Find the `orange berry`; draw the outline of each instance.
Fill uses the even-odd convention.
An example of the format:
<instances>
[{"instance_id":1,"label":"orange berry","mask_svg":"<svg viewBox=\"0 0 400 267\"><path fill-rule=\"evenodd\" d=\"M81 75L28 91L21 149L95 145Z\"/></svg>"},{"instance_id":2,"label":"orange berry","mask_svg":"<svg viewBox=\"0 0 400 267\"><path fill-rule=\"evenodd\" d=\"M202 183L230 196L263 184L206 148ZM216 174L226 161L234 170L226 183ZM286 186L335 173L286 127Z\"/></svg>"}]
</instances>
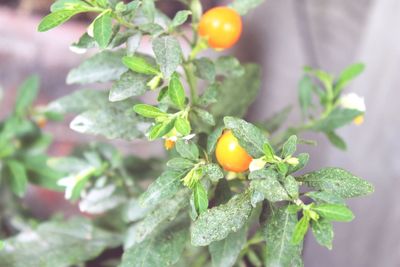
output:
<instances>
[{"instance_id":1,"label":"orange berry","mask_svg":"<svg viewBox=\"0 0 400 267\"><path fill-rule=\"evenodd\" d=\"M164 146L166 150L171 150L175 145L175 141L168 139L166 139L164 143Z\"/></svg>"},{"instance_id":2,"label":"orange berry","mask_svg":"<svg viewBox=\"0 0 400 267\"><path fill-rule=\"evenodd\" d=\"M198 31L199 35L207 40L210 47L217 49L223 49L232 47L238 40L241 34L242 30L242 23L240 15L233 9L228 7L216 7L207 11L201 18L199 24Z\"/></svg>"},{"instance_id":3,"label":"orange berry","mask_svg":"<svg viewBox=\"0 0 400 267\"><path fill-rule=\"evenodd\" d=\"M39 127L40 128L44 128L47 124L47 119L44 117L39 117L36 122Z\"/></svg>"},{"instance_id":4,"label":"orange berry","mask_svg":"<svg viewBox=\"0 0 400 267\"><path fill-rule=\"evenodd\" d=\"M217 143L216 150L215 154L218 162L226 171L239 172L247 171L252 160L252 158L239 144L237 139L230 130L223 132Z\"/></svg>"}]
</instances>

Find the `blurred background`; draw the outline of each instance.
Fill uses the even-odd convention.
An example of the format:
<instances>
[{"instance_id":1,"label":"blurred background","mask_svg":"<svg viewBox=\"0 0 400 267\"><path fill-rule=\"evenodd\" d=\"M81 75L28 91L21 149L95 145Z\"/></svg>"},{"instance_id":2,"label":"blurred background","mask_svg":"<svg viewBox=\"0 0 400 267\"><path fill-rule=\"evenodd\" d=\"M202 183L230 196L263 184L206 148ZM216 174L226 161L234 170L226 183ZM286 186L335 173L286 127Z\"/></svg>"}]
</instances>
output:
<instances>
[{"instance_id":1,"label":"blurred background","mask_svg":"<svg viewBox=\"0 0 400 267\"><path fill-rule=\"evenodd\" d=\"M377 191L372 196L349 201L357 219L347 224L336 224L334 246L332 251L319 246L311 235L306 238L304 254L306 267L374 267L378 266L389 267L400 266L400 238L398 228L400 221L400 180L400 116L400 92L400 0L269 0L244 18L244 30L240 43L227 53L233 53L244 62L257 62L263 66L263 86L260 94L247 116L251 121L263 120L287 105L297 103L297 86L304 64L336 73L351 63L362 62L366 64L366 72L351 85L347 92L354 92L365 97L367 109L364 125L358 126L349 126L339 132L348 143L348 152L343 152L331 147L322 136L314 135L307 136L318 141L319 147L302 146L303 150L311 154L310 170L328 166L343 167L373 183ZM42 89L38 103L43 104L71 92L75 87L65 85L65 78L69 70L83 60L83 56L71 52L68 47L84 32L88 17L81 16L59 28L45 33L37 33L36 28L41 17L47 13L52 0L0 0L0 85L5 92L0 111L0 117L5 117L14 101L16 88L28 74L37 73L42 77ZM71 150L72 144L89 141L95 138L76 134L69 130L67 120L64 125L48 125L45 130L55 134L55 144L50 152L56 155L66 155ZM146 157L162 153L162 145L143 142L126 143L116 142L124 150ZM173 1L160 1L160 7L172 16L183 6ZM65 204L58 195L47 192L53 200L48 210L55 209ZM204 1L205 9L223 3L223 1ZM299 121L301 112L292 112L291 122ZM39 215L48 212L41 206L36 210ZM73 213L76 207L65 206L66 211ZM32 189L30 197L34 199L38 189Z\"/></svg>"}]
</instances>

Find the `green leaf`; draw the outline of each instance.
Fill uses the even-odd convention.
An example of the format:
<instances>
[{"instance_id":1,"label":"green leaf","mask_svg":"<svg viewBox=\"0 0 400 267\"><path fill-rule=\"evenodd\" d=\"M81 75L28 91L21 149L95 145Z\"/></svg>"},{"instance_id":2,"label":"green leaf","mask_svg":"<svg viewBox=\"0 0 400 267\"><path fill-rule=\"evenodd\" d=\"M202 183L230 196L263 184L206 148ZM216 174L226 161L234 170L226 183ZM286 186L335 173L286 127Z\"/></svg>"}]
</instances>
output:
<instances>
[{"instance_id":1,"label":"green leaf","mask_svg":"<svg viewBox=\"0 0 400 267\"><path fill-rule=\"evenodd\" d=\"M110 102L100 109L86 111L74 118L70 125L71 129L80 133L91 134L104 136L110 139L117 139L132 140L143 136L145 131L147 130L150 125L134 113L130 111L132 102L121 102L115 103Z\"/></svg>"},{"instance_id":2,"label":"green leaf","mask_svg":"<svg viewBox=\"0 0 400 267\"><path fill-rule=\"evenodd\" d=\"M209 105L217 102L217 100L216 98L218 94L218 86L217 84L213 84L209 86L208 86L204 92L200 97L198 100L199 105L206 107Z\"/></svg>"},{"instance_id":3,"label":"green leaf","mask_svg":"<svg viewBox=\"0 0 400 267\"><path fill-rule=\"evenodd\" d=\"M332 144L336 147L342 150L346 150L347 146L344 140L334 132L327 132L326 135L331 143Z\"/></svg>"},{"instance_id":4,"label":"green leaf","mask_svg":"<svg viewBox=\"0 0 400 267\"><path fill-rule=\"evenodd\" d=\"M241 251L245 245L247 238L247 227L243 227L236 232L230 233L224 240L216 241L210 244L209 249L211 255L212 263L214 267L223 267L234 266L235 263Z\"/></svg>"},{"instance_id":5,"label":"green leaf","mask_svg":"<svg viewBox=\"0 0 400 267\"><path fill-rule=\"evenodd\" d=\"M263 123L265 128L269 133L273 133L278 130L287 119L292 109L292 106L288 106L274 114Z\"/></svg>"},{"instance_id":6,"label":"green leaf","mask_svg":"<svg viewBox=\"0 0 400 267\"><path fill-rule=\"evenodd\" d=\"M179 139L176 143L176 149L178 153L179 153L181 157L196 161L198 160L199 156L199 150L196 144L192 142Z\"/></svg>"},{"instance_id":7,"label":"green leaf","mask_svg":"<svg viewBox=\"0 0 400 267\"><path fill-rule=\"evenodd\" d=\"M128 71L121 75L120 79L112 85L109 96L109 101L114 102L124 100L130 97L139 96L144 94L147 90L147 82L149 78L148 76L142 74L136 73L130 72L132 71Z\"/></svg>"},{"instance_id":8,"label":"green leaf","mask_svg":"<svg viewBox=\"0 0 400 267\"><path fill-rule=\"evenodd\" d=\"M66 96L60 98L48 104L47 111L52 112L64 114L73 113L81 113L85 111L93 109L93 110L100 109L105 106L109 103L107 97L107 92L102 91L98 90L93 90L85 89L83 90L78 90Z\"/></svg>"},{"instance_id":9,"label":"green leaf","mask_svg":"<svg viewBox=\"0 0 400 267\"><path fill-rule=\"evenodd\" d=\"M200 167L195 166L194 168L190 170L182 180L182 183L187 187L193 190L197 183L203 176L203 169Z\"/></svg>"},{"instance_id":10,"label":"green leaf","mask_svg":"<svg viewBox=\"0 0 400 267\"><path fill-rule=\"evenodd\" d=\"M338 168L325 168L318 171L312 172L299 177L298 178L299 181L304 182L308 186L316 190L321 190L330 192L342 198L349 198L367 195L374 191L373 185L368 182L342 169Z\"/></svg>"},{"instance_id":11,"label":"green leaf","mask_svg":"<svg viewBox=\"0 0 400 267\"><path fill-rule=\"evenodd\" d=\"M140 32L136 32L127 39L126 43L127 49L127 53L128 55L132 55L136 52L140 45L140 43L142 39L142 33Z\"/></svg>"},{"instance_id":12,"label":"green leaf","mask_svg":"<svg viewBox=\"0 0 400 267\"><path fill-rule=\"evenodd\" d=\"M347 222L351 221L354 219L354 215L351 210L344 205L336 204L319 204L321 205L314 206L311 208L315 211L321 216L326 219L330 221Z\"/></svg>"},{"instance_id":13,"label":"green leaf","mask_svg":"<svg viewBox=\"0 0 400 267\"><path fill-rule=\"evenodd\" d=\"M182 118L180 117L176 119L175 124L175 128L178 132L184 136L186 136L190 134L191 130L191 126L189 120L185 119L187 118Z\"/></svg>"},{"instance_id":14,"label":"green leaf","mask_svg":"<svg viewBox=\"0 0 400 267\"><path fill-rule=\"evenodd\" d=\"M209 125L213 126L215 125L215 121L213 115L207 111L203 109L198 108L194 108L193 110L203 122Z\"/></svg>"},{"instance_id":15,"label":"green leaf","mask_svg":"<svg viewBox=\"0 0 400 267\"><path fill-rule=\"evenodd\" d=\"M31 76L23 82L23 84L19 87L18 92L17 99L15 105L15 113L20 116L21 116L25 115L28 109L33 103L37 96L39 89L39 77L35 75Z\"/></svg>"},{"instance_id":16,"label":"green leaf","mask_svg":"<svg viewBox=\"0 0 400 267\"><path fill-rule=\"evenodd\" d=\"M282 178L283 185L287 192L290 196L291 197L295 199L299 197L299 185L298 183L293 176L289 175Z\"/></svg>"},{"instance_id":17,"label":"green leaf","mask_svg":"<svg viewBox=\"0 0 400 267\"><path fill-rule=\"evenodd\" d=\"M297 214L290 213L287 209L287 207L282 207L275 210L275 209L271 211L270 216L267 222L264 226L264 234L266 242L266 249L265 266L276 266L289 267L302 266L301 252L302 250L302 244L293 244L291 241L297 221Z\"/></svg>"},{"instance_id":18,"label":"green leaf","mask_svg":"<svg viewBox=\"0 0 400 267\"><path fill-rule=\"evenodd\" d=\"M143 13L148 20L149 22L153 22L155 18L156 13L156 9L155 5L154 0L143 0L142 3L142 9Z\"/></svg>"},{"instance_id":19,"label":"green leaf","mask_svg":"<svg viewBox=\"0 0 400 267\"><path fill-rule=\"evenodd\" d=\"M168 119L170 120L166 120L161 123L154 125L151 129L148 136L149 140L151 141L164 136L168 134L174 127L175 121L174 119Z\"/></svg>"},{"instance_id":20,"label":"green leaf","mask_svg":"<svg viewBox=\"0 0 400 267\"><path fill-rule=\"evenodd\" d=\"M305 71L313 75L320 80L320 81L324 86L326 89L327 90L332 90L333 80L333 76L328 73L321 70L312 70L312 68L309 72L306 68Z\"/></svg>"},{"instance_id":21,"label":"green leaf","mask_svg":"<svg viewBox=\"0 0 400 267\"><path fill-rule=\"evenodd\" d=\"M252 209L250 201L250 192L245 192L235 196L225 204L223 204L208 210L200 215L191 227L191 240L193 245L198 246L205 246L215 241L221 240L227 237L232 232L236 232L243 227L243 226L247 221L251 213Z\"/></svg>"},{"instance_id":22,"label":"green leaf","mask_svg":"<svg viewBox=\"0 0 400 267\"><path fill-rule=\"evenodd\" d=\"M332 223L327 220L323 219L319 219L321 220L311 222L312 230L314 236L319 244L328 248L328 249L332 249L332 244L334 235Z\"/></svg>"},{"instance_id":23,"label":"green leaf","mask_svg":"<svg viewBox=\"0 0 400 267\"><path fill-rule=\"evenodd\" d=\"M124 54L124 50L112 51L105 50L97 54L83 62L80 66L70 71L67 77L67 84L81 84L94 83L98 82L102 83L119 79L121 75L127 71L127 68L122 64L121 59Z\"/></svg>"},{"instance_id":24,"label":"green leaf","mask_svg":"<svg viewBox=\"0 0 400 267\"><path fill-rule=\"evenodd\" d=\"M122 59L123 64L127 67L134 72L135 72L148 75L157 75L161 72L150 63L145 59L143 57L135 56L124 56Z\"/></svg>"},{"instance_id":25,"label":"green leaf","mask_svg":"<svg viewBox=\"0 0 400 267\"><path fill-rule=\"evenodd\" d=\"M264 2L264 0L234 0L229 6L234 9L241 15L246 15L250 10L255 8Z\"/></svg>"},{"instance_id":26,"label":"green leaf","mask_svg":"<svg viewBox=\"0 0 400 267\"><path fill-rule=\"evenodd\" d=\"M145 207L136 199L132 198L125 202L122 215L123 221L127 223L131 222L135 222L140 220L144 218L151 212L151 208L154 208L152 207Z\"/></svg>"},{"instance_id":27,"label":"green leaf","mask_svg":"<svg viewBox=\"0 0 400 267\"><path fill-rule=\"evenodd\" d=\"M81 10L85 9L87 10L91 8L88 4L81 0L57 0L52 4L50 8L51 12L53 12L63 10Z\"/></svg>"},{"instance_id":28,"label":"green leaf","mask_svg":"<svg viewBox=\"0 0 400 267\"><path fill-rule=\"evenodd\" d=\"M342 91L344 87L348 85L348 83L358 76L364 71L365 67L365 65L361 63L358 63L351 65L344 70L343 71L339 76L337 81L334 87L335 94L336 96Z\"/></svg>"},{"instance_id":29,"label":"green leaf","mask_svg":"<svg viewBox=\"0 0 400 267\"><path fill-rule=\"evenodd\" d=\"M252 191L251 199L251 203L253 207L256 207L258 203L262 202L265 199L264 194L254 189Z\"/></svg>"},{"instance_id":30,"label":"green leaf","mask_svg":"<svg viewBox=\"0 0 400 267\"><path fill-rule=\"evenodd\" d=\"M277 172L271 168L267 168L267 169L258 170L251 172L250 173L248 177L249 180L266 179L270 179L277 180L278 178L279 177Z\"/></svg>"},{"instance_id":31,"label":"green leaf","mask_svg":"<svg viewBox=\"0 0 400 267\"><path fill-rule=\"evenodd\" d=\"M216 74L219 75L227 77L236 77L241 76L245 73L245 69L242 65L241 67L240 61L236 58L232 56L220 56L215 62L215 64Z\"/></svg>"},{"instance_id":32,"label":"green leaf","mask_svg":"<svg viewBox=\"0 0 400 267\"><path fill-rule=\"evenodd\" d=\"M125 251L122 257L122 261L119 267L145 267L166 266L170 266L176 263L179 259L185 247L187 236L188 238L188 230L186 227L169 228L162 232L152 236L142 242L131 247L126 250Z\"/></svg>"},{"instance_id":33,"label":"green leaf","mask_svg":"<svg viewBox=\"0 0 400 267\"><path fill-rule=\"evenodd\" d=\"M207 152L210 156L214 151L218 140L222 134L224 130L224 127L220 126L222 127L218 127L208 136L207 143Z\"/></svg>"},{"instance_id":34,"label":"green leaf","mask_svg":"<svg viewBox=\"0 0 400 267\"><path fill-rule=\"evenodd\" d=\"M284 188L277 179L277 174L273 175L272 176L272 172L265 170L260 170L250 173L251 177L252 181L251 180L250 186L253 190L257 191L263 194L266 199L272 202L276 202L285 200L289 200L291 199Z\"/></svg>"},{"instance_id":35,"label":"green leaf","mask_svg":"<svg viewBox=\"0 0 400 267\"><path fill-rule=\"evenodd\" d=\"M194 202L196 210L198 214L201 214L207 210L208 206L208 194L201 182L200 181L196 183L193 190Z\"/></svg>"},{"instance_id":36,"label":"green leaf","mask_svg":"<svg viewBox=\"0 0 400 267\"><path fill-rule=\"evenodd\" d=\"M93 37L89 36L87 32L85 32L80 38L77 42L71 44L70 49L72 51L79 54L80 53L85 53L88 49L93 48L95 47L96 43Z\"/></svg>"},{"instance_id":37,"label":"green leaf","mask_svg":"<svg viewBox=\"0 0 400 267\"><path fill-rule=\"evenodd\" d=\"M299 244L303 241L304 237L308 230L309 226L310 218L307 216L303 216L297 223L294 230L291 242L296 245Z\"/></svg>"},{"instance_id":38,"label":"green leaf","mask_svg":"<svg viewBox=\"0 0 400 267\"><path fill-rule=\"evenodd\" d=\"M313 86L314 86L310 77L305 75L301 80L299 84L299 100L300 104L303 114L303 116L306 116L312 101L312 96Z\"/></svg>"},{"instance_id":39,"label":"green leaf","mask_svg":"<svg viewBox=\"0 0 400 267\"><path fill-rule=\"evenodd\" d=\"M201 79L206 80L211 83L214 82L216 75L215 67L213 63L210 59L203 57L201 58L195 59L193 62L195 66L196 70L195 72L196 76L200 78Z\"/></svg>"},{"instance_id":40,"label":"green leaf","mask_svg":"<svg viewBox=\"0 0 400 267\"><path fill-rule=\"evenodd\" d=\"M263 145L269 142L265 135L260 129L253 125L241 119L236 118L232 117L225 117L224 121L226 128L231 129L235 137L238 138L239 143L249 154L255 158L261 157L264 153Z\"/></svg>"},{"instance_id":41,"label":"green leaf","mask_svg":"<svg viewBox=\"0 0 400 267\"><path fill-rule=\"evenodd\" d=\"M63 222L49 222L41 224L36 230L32 230L20 233L19 235L6 241L4 249L0 253L0 266L18 267L37 266L53 266L62 267L73 266L97 257L107 248L114 248L121 244L121 237L93 226L89 220L78 218Z\"/></svg>"},{"instance_id":42,"label":"green leaf","mask_svg":"<svg viewBox=\"0 0 400 267\"><path fill-rule=\"evenodd\" d=\"M150 105L144 104L138 104L133 107L133 110L140 115L144 117L151 118L164 117L168 115L168 114L162 111L158 108Z\"/></svg>"},{"instance_id":43,"label":"green leaf","mask_svg":"<svg viewBox=\"0 0 400 267\"><path fill-rule=\"evenodd\" d=\"M340 204L344 205L345 203L345 201L341 198L329 192L323 191L321 191L317 192L314 191L306 193L306 197L307 196L311 198L318 203L318 202L334 204Z\"/></svg>"},{"instance_id":44,"label":"green leaf","mask_svg":"<svg viewBox=\"0 0 400 267\"><path fill-rule=\"evenodd\" d=\"M106 12L101 15L95 19L93 26L93 34L94 38L100 47L101 48L106 48L110 42L112 37L112 18L109 13L110 12Z\"/></svg>"},{"instance_id":45,"label":"green leaf","mask_svg":"<svg viewBox=\"0 0 400 267\"><path fill-rule=\"evenodd\" d=\"M347 124L352 122L356 117L363 114L363 112L358 110L352 109L343 109L335 108L329 115L323 119L318 121L314 124L313 129L317 131L327 132L331 132L338 128L339 128Z\"/></svg>"},{"instance_id":46,"label":"green leaf","mask_svg":"<svg viewBox=\"0 0 400 267\"><path fill-rule=\"evenodd\" d=\"M208 163L210 164L205 165L203 169L204 169L205 173L210 179L211 181L216 182L224 177L224 174L221 169L218 165L213 163Z\"/></svg>"},{"instance_id":47,"label":"green leaf","mask_svg":"<svg viewBox=\"0 0 400 267\"><path fill-rule=\"evenodd\" d=\"M263 146L263 150L267 161L274 160L275 153L273 148L272 147L269 143L265 143Z\"/></svg>"},{"instance_id":48,"label":"green leaf","mask_svg":"<svg viewBox=\"0 0 400 267\"><path fill-rule=\"evenodd\" d=\"M178 41L174 37L170 36L164 36L153 39L152 45L156 58L158 64L165 79L169 78L175 71L182 61L182 53L181 48Z\"/></svg>"},{"instance_id":49,"label":"green leaf","mask_svg":"<svg viewBox=\"0 0 400 267\"><path fill-rule=\"evenodd\" d=\"M26 191L28 182L28 178L27 176L25 167L19 162L14 160L10 160L6 162L7 166L11 175L10 180L10 185L12 190L17 196L22 197L23 197Z\"/></svg>"},{"instance_id":50,"label":"green leaf","mask_svg":"<svg viewBox=\"0 0 400 267\"><path fill-rule=\"evenodd\" d=\"M63 175L60 170L55 170L55 168L51 168L48 163L48 157L44 155L37 155L33 157L27 154L22 160L25 167L27 171L29 179L29 182L48 189L53 190L60 191L64 190L57 184L59 180Z\"/></svg>"},{"instance_id":51,"label":"green leaf","mask_svg":"<svg viewBox=\"0 0 400 267\"><path fill-rule=\"evenodd\" d=\"M92 188L83 196L79 202L79 208L81 212L85 212L91 214L103 214L127 202L127 198L123 195L117 192L117 188L115 184L110 184L103 187L97 188Z\"/></svg>"},{"instance_id":52,"label":"green leaf","mask_svg":"<svg viewBox=\"0 0 400 267\"><path fill-rule=\"evenodd\" d=\"M175 170L188 170L193 168L194 166L194 162L190 160L183 158L174 158L170 160L166 163L167 167Z\"/></svg>"},{"instance_id":53,"label":"green leaf","mask_svg":"<svg viewBox=\"0 0 400 267\"><path fill-rule=\"evenodd\" d=\"M182 187L181 182L182 177L185 175L186 171L182 170L177 171L175 170L167 170L161 174L161 176L156 179L140 197L140 202L143 204L141 205L150 207L162 202L164 200L175 195Z\"/></svg>"},{"instance_id":54,"label":"green leaf","mask_svg":"<svg viewBox=\"0 0 400 267\"><path fill-rule=\"evenodd\" d=\"M167 223L165 222L172 221L176 217L180 210L186 207L189 203L189 198L190 196L188 188L184 188L176 193L171 198L164 200L152 209L152 212L148 215L142 220L135 225L135 231L134 236L131 237L134 243L139 243L145 240L161 227Z\"/></svg>"},{"instance_id":55,"label":"green leaf","mask_svg":"<svg viewBox=\"0 0 400 267\"><path fill-rule=\"evenodd\" d=\"M275 166L277 170L282 176L286 176L288 172L288 165L286 163L282 162L279 162L275 164Z\"/></svg>"},{"instance_id":56,"label":"green leaf","mask_svg":"<svg viewBox=\"0 0 400 267\"><path fill-rule=\"evenodd\" d=\"M178 11L174 17L170 25L171 28L174 28L179 26L186 22L189 16L190 14L191 16L191 11L187 10L180 10L182 11Z\"/></svg>"},{"instance_id":57,"label":"green leaf","mask_svg":"<svg viewBox=\"0 0 400 267\"><path fill-rule=\"evenodd\" d=\"M282 152L281 154L282 158L285 158L291 156L295 153L297 146L297 136L295 135L291 135L288 140L283 144Z\"/></svg>"},{"instance_id":58,"label":"green leaf","mask_svg":"<svg viewBox=\"0 0 400 267\"><path fill-rule=\"evenodd\" d=\"M109 3L108 0L96 0L94 1L98 4L97 5L104 8L108 6Z\"/></svg>"},{"instance_id":59,"label":"green leaf","mask_svg":"<svg viewBox=\"0 0 400 267\"><path fill-rule=\"evenodd\" d=\"M158 102L162 102L165 98L166 100L166 97L168 93L168 87L166 86L162 88L159 92L157 99Z\"/></svg>"},{"instance_id":60,"label":"green leaf","mask_svg":"<svg viewBox=\"0 0 400 267\"><path fill-rule=\"evenodd\" d=\"M225 116L243 117L251 104L256 98L260 89L261 73L260 66L252 64L248 64L244 66L245 71L243 75L235 77L230 77L224 80L218 88L218 93L217 102L211 106L210 112L213 114L218 123Z\"/></svg>"},{"instance_id":61,"label":"green leaf","mask_svg":"<svg viewBox=\"0 0 400 267\"><path fill-rule=\"evenodd\" d=\"M179 109L183 110L185 107L185 100L186 102L185 96L185 92L182 84L180 81L179 76L175 73L171 78L170 80L168 92L171 100Z\"/></svg>"},{"instance_id":62,"label":"green leaf","mask_svg":"<svg viewBox=\"0 0 400 267\"><path fill-rule=\"evenodd\" d=\"M154 37L157 37L163 33L164 33L164 28L158 24L154 23L149 23L145 24L139 25L139 30L141 30L145 35L146 33Z\"/></svg>"},{"instance_id":63,"label":"green leaf","mask_svg":"<svg viewBox=\"0 0 400 267\"><path fill-rule=\"evenodd\" d=\"M40 32L44 32L56 27L62 24L68 20L73 16L84 11L80 10L59 10L49 14L42 19L38 27L38 31Z\"/></svg>"}]
</instances>

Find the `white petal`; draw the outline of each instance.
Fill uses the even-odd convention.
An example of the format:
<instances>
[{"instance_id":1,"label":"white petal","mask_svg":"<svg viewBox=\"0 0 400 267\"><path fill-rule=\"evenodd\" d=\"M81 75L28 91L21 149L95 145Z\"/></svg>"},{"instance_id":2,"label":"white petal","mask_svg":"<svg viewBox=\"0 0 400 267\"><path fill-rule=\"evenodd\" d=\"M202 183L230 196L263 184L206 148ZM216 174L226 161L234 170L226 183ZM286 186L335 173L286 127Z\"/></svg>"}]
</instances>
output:
<instances>
[{"instance_id":1,"label":"white petal","mask_svg":"<svg viewBox=\"0 0 400 267\"><path fill-rule=\"evenodd\" d=\"M365 112L366 111L366 107L365 103L364 98L354 93L348 93L350 94L343 95L340 100L340 103L343 108L351 109L355 109L361 111L361 112Z\"/></svg>"},{"instance_id":2,"label":"white petal","mask_svg":"<svg viewBox=\"0 0 400 267\"><path fill-rule=\"evenodd\" d=\"M258 170L263 169L266 164L266 161L264 159L260 158L258 159L253 159L250 164L249 167L250 172L252 172Z\"/></svg>"}]
</instances>

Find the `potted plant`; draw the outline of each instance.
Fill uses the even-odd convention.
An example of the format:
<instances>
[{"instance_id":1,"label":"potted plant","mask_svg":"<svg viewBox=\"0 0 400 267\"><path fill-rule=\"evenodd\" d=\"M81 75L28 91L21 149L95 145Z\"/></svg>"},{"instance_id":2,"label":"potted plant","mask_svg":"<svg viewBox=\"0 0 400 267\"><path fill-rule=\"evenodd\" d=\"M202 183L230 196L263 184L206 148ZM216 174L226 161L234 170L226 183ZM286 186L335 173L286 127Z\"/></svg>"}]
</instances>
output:
<instances>
[{"instance_id":1,"label":"potted plant","mask_svg":"<svg viewBox=\"0 0 400 267\"><path fill-rule=\"evenodd\" d=\"M332 222L349 222L355 217L345 203L345 199L366 195L374 191L371 184L343 169L330 167L308 172L301 171L308 163L310 156L301 152L302 146L315 143L301 138L304 131L313 131L325 135L334 146L344 150L347 144L335 133L338 128L353 123L362 123L365 107L363 99L354 94L343 94L344 87L364 70L363 64L353 64L337 76L306 66L299 84L299 102L304 121L286 128L282 126L291 110L289 106L263 122L248 122L243 117L260 89L260 67L255 64L242 64L234 56L219 55L220 51L231 47L239 40L242 30L242 17L262 1L236 0L226 6L215 7L204 13L199 0L180 0L186 7L171 19L157 9L154 0L115 1L99 0L58 0L51 7L51 13L41 20L38 31L47 31L67 21L76 14L89 12L98 14L79 40L70 47L75 52L97 51L70 72L66 82L70 84L105 84L102 90L81 89L50 103L45 107L31 107L39 87L38 77L32 76L21 86L14 110L0 125L1 191L1 235L0 266L14 267L41 266L149 266L303 266L301 254L305 235L310 229L319 244L332 250L333 231ZM69 126L78 133L101 136L111 139L163 141L167 157L146 159L122 153L110 143L92 143L77 147L71 155L64 157L50 157L45 152L51 140L40 128L47 120L59 120L69 113L75 115ZM78 205L83 214L67 219L57 215L43 222L32 217L19 198L23 196L29 183L64 192L65 198ZM140 43L150 40L153 53L140 53ZM212 59L200 54L205 49L214 49L217 57ZM138 97L149 94L155 96L152 102Z\"/></svg>"}]
</instances>

